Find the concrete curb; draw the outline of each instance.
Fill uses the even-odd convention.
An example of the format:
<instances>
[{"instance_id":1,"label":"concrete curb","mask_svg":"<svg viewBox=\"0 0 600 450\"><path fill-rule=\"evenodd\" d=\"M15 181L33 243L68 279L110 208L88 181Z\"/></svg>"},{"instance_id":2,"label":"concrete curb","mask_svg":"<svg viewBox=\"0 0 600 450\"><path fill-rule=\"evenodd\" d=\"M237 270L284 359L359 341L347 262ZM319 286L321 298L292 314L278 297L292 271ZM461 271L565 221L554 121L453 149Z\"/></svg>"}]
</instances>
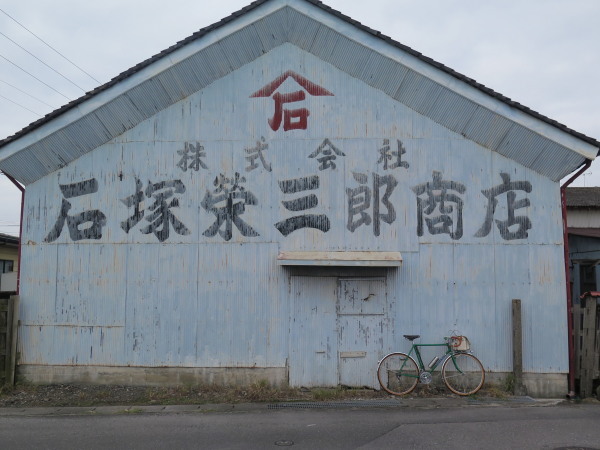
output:
<instances>
[{"instance_id":1,"label":"concrete curb","mask_svg":"<svg viewBox=\"0 0 600 450\"><path fill-rule=\"evenodd\" d=\"M50 407L12 408L8 407L0 408L0 417L15 416L67 416L114 415L157 414L178 414L228 412L239 412L278 409L320 409L359 408L405 408L430 409L476 407L547 407L556 406L567 401L560 399L534 399L530 397L512 397L507 399L487 398L406 398L392 399L375 403L369 400L318 402L257 403L228 404L176 405L133 405L85 407Z\"/></svg>"}]
</instances>

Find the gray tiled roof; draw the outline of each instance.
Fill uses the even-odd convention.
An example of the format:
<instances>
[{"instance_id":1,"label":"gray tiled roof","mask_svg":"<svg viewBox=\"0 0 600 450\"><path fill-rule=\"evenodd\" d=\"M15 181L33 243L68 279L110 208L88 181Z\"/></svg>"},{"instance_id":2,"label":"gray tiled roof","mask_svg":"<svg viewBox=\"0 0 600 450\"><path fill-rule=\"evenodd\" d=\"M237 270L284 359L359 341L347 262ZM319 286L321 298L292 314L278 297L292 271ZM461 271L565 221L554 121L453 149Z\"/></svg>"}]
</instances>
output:
<instances>
[{"instance_id":1,"label":"gray tiled roof","mask_svg":"<svg viewBox=\"0 0 600 450\"><path fill-rule=\"evenodd\" d=\"M600 208L600 187L570 187L566 189L566 199L567 207L572 208Z\"/></svg>"},{"instance_id":2,"label":"gray tiled roof","mask_svg":"<svg viewBox=\"0 0 600 450\"><path fill-rule=\"evenodd\" d=\"M0 233L0 245L8 245L6 244L13 245L18 245L19 241L19 238L17 237L2 233Z\"/></svg>"}]
</instances>

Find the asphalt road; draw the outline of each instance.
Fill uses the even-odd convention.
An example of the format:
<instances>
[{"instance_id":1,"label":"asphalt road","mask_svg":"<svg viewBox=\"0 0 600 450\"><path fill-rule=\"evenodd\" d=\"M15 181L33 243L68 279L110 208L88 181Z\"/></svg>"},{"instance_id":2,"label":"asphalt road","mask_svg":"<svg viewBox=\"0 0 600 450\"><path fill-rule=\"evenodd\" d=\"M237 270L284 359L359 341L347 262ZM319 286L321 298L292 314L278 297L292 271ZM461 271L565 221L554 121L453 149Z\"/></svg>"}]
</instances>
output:
<instances>
[{"instance_id":1,"label":"asphalt road","mask_svg":"<svg viewBox=\"0 0 600 450\"><path fill-rule=\"evenodd\" d=\"M7 449L167 449L194 448L235 449L262 449L286 447L310 449L429 449L433 448L456 449L600 449L600 404L563 404L558 406L532 407L485 406L438 408L377 408L371 407L320 409L296 409L270 410L265 407L255 407L240 411L151 414L133 410L129 413L97 415L67 415L33 416L26 413L0 416L0 449Z\"/></svg>"}]
</instances>

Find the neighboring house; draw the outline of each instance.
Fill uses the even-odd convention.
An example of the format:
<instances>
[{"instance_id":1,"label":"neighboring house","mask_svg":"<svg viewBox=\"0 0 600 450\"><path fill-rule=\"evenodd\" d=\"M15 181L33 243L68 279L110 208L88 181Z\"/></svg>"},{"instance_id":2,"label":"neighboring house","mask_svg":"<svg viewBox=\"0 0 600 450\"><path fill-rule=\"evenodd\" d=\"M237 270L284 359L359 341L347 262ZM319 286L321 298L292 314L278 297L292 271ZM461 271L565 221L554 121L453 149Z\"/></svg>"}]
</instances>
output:
<instances>
[{"instance_id":1,"label":"neighboring house","mask_svg":"<svg viewBox=\"0 0 600 450\"><path fill-rule=\"evenodd\" d=\"M569 247L573 301L577 303L581 294L593 291L600 291L600 187L575 187L566 189L566 194L568 225Z\"/></svg>"},{"instance_id":2,"label":"neighboring house","mask_svg":"<svg viewBox=\"0 0 600 450\"><path fill-rule=\"evenodd\" d=\"M568 374L567 313L559 180L596 157L600 143L525 107L314 0L262 0L193 35L0 143L0 168L25 186L19 340L20 376L34 382L86 382L150 384L207 383L244 383L260 379L295 386L377 386L376 363L386 352L409 349L403 334L421 334L423 342L438 342L454 329L468 335L493 380L499 381L512 371L511 300L522 299L525 383L532 395L565 395Z\"/></svg>"},{"instance_id":3,"label":"neighboring house","mask_svg":"<svg viewBox=\"0 0 600 450\"><path fill-rule=\"evenodd\" d=\"M0 292L15 292L17 279L19 238L6 234L0 233Z\"/></svg>"}]
</instances>

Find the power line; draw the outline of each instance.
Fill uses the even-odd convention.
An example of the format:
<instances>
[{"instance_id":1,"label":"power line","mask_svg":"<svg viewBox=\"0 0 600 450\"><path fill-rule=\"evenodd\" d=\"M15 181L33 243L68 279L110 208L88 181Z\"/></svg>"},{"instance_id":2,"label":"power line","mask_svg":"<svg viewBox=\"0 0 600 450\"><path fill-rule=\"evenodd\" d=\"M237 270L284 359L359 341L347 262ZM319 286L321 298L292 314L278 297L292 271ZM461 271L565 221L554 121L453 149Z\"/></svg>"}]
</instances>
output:
<instances>
[{"instance_id":1,"label":"power line","mask_svg":"<svg viewBox=\"0 0 600 450\"><path fill-rule=\"evenodd\" d=\"M22 108L27 110L36 115L40 117L42 117L42 115L12 100L0 94L0 98L2 98Z\"/></svg>"},{"instance_id":2,"label":"power line","mask_svg":"<svg viewBox=\"0 0 600 450\"><path fill-rule=\"evenodd\" d=\"M26 27L0 8L0 11L31 34L62 57L78 69L84 73L99 84L101 82L95 78L83 69L69 59L38 36Z\"/></svg>"},{"instance_id":3,"label":"power line","mask_svg":"<svg viewBox=\"0 0 600 450\"><path fill-rule=\"evenodd\" d=\"M19 66L2 55L0 55L0 57L4 59L13 65L29 75L35 79L49 88L56 92L70 101L71 99L54 88L38 78L29 72Z\"/></svg>"},{"instance_id":4,"label":"power line","mask_svg":"<svg viewBox=\"0 0 600 450\"><path fill-rule=\"evenodd\" d=\"M16 90L17 90L26 95L42 103L51 108L55 109L56 107L47 103L44 101L36 97L9 83L5 81L0 79L0 82L4 83Z\"/></svg>"},{"instance_id":5,"label":"power line","mask_svg":"<svg viewBox=\"0 0 600 450\"><path fill-rule=\"evenodd\" d=\"M0 34L23 50L50 69L65 79L85 93L85 89L84 89L78 85L73 81L43 61L35 55L23 47L5 34L1 32L0 33Z\"/></svg>"}]
</instances>

